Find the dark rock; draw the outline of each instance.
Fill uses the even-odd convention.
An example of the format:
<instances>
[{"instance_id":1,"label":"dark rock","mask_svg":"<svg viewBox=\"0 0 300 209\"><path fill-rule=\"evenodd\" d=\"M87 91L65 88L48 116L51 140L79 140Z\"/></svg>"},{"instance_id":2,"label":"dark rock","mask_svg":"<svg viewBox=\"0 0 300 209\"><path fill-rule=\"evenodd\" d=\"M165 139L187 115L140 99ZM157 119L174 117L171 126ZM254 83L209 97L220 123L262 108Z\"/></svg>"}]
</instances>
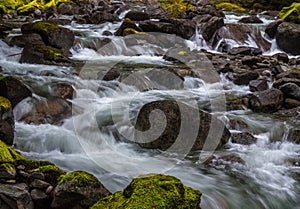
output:
<instances>
[{"instance_id":1,"label":"dark rock","mask_svg":"<svg viewBox=\"0 0 300 209\"><path fill-rule=\"evenodd\" d=\"M34 206L26 185L27 184L17 184L13 185L5 184L0 184L0 203L3 202L4 202L10 207L8 208L19 209L34 209Z\"/></svg>"},{"instance_id":2,"label":"dark rock","mask_svg":"<svg viewBox=\"0 0 300 209\"><path fill-rule=\"evenodd\" d=\"M52 199L51 200L50 196L46 195L45 192L38 189L33 189L30 194L32 199L34 203L34 208L37 209L48 209L50 208Z\"/></svg>"},{"instance_id":3,"label":"dark rock","mask_svg":"<svg viewBox=\"0 0 300 209\"><path fill-rule=\"evenodd\" d=\"M6 98L11 102L12 106L13 107L14 107L21 101L26 98L31 96L32 93L31 92L23 83L16 78L11 76L0 76L0 96L2 96Z\"/></svg>"},{"instance_id":4,"label":"dark rock","mask_svg":"<svg viewBox=\"0 0 300 209\"><path fill-rule=\"evenodd\" d=\"M300 79L294 78L284 77L282 78L281 78L277 80L273 83L273 87L276 88L278 88L283 85L289 83L293 83L297 85L298 86L300 86Z\"/></svg>"},{"instance_id":5,"label":"dark rock","mask_svg":"<svg viewBox=\"0 0 300 209\"><path fill-rule=\"evenodd\" d=\"M264 22L256 16L248 16L250 17L245 17L239 20L240 23L245 23L256 24L260 24Z\"/></svg>"},{"instance_id":6,"label":"dark rock","mask_svg":"<svg viewBox=\"0 0 300 209\"><path fill-rule=\"evenodd\" d=\"M16 170L14 165L9 163L4 163L6 164L1 164L0 167L0 178L1 180L6 179L15 179L16 175Z\"/></svg>"},{"instance_id":7,"label":"dark rock","mask_svg":"<svg viewBox=\"0 0 300 209\"><path fill-rule=\"evenodd\" d=\"M286 98L284 102L284 107L288 109L297 108L295 107L300 107L300 101L298 100L292 99L290 98Z\"/></svg>"},{"instance_id":8,"label":"dark rock","mask_svg":"<svg viewBox=\"0 0 300 209\"><path fill-rule=\"evenodd\" d=\"M52 98L54 99L50 99L46 102L40 101L34 101L34 109L22 117L21 118L20 120L26 123L31 124L58 124L63 120L71 116L72 114L72 109L69 103L65 100L58 98Z\"/></svg>"},{"instance_id":9,"label":"dark rock","mask_svg":"<svg viewBox=\"0 0 300 209\"><path fill-rule=\"evenodd\" d=\"M239 47L235 47L229 50L231 51L227 52L231 55L253 55L251 56L261 55L262 53L262 51L260 49L251 47L245 47L241 46Z\"/></svg>"},{"instance_id":10,"label":"dark rock","mask_svg":"<svg viewBox=\"0 0 300 209\"><path fill-rule=\"evenodd\" d=\"M234 79L234 81L233 79L234 84L239 85L247 85L251 82L249 81L256 80L259 76L260 75L256 72L254 71L250 71L242 74L237 74Z\"/></svg>"},{"instance_id":11,"label":"dark rock","mask_svg":"<svg viewBox=\"0 0 300 209\"><path fill-rule=\"evenodd\" d=\"M293 83L287 83L283 85L278 88L284 93L285 97L291 98L300 101L300 87L297 85Z\"/></svg>"},{"instance_id":12,"label":"dark rock","mask_svg":"<svg viewBox=\"0 0 300 209\"><path fill-rule=\"evenodd\" d=\"M269 24L265 30L265 32L271 39L275 38L277 31L278 26L284 21L280 19L278 20L277 20Z\"/></svg>"},{"instance_id":13,"label":"dark rock","mask_svg":"<svg viewBox=\"0 0 300 209\"><path fill-rule=\"evenodd\" d=\"M44 191L50 186L50 184L44 181L38 179L34 179L30 184L29 187L31 188L40 189Z\"/></svg>"},{"instance_id":14,"label":"dark rock","mask_svg":"<svg viewBox=\"0 0 300 209\"><path fill-rule=\"evenodd\" d=\"M54 165L46 161L43 161L47 163L45 165L45 163L39 167L32 170L30 170L30 179L36 179L41 180L47 182L52 185L55 186L57 185L59 177L66 174L67 173ZM38 162L40 162L39 160Z\"/></svg>"},{"instance_id":15,"label":"dark rock","mask_svg":"<svg viewBox=\"0 0 300 209\"><path fill-rule=\"evenodd\" d=\"M289 53L293 55L299 55L300 53L300 48L298 47L300 44L300 26L296 24L283 22L285 23L280 24L277 29L276 40L278 47L287 53Z\"/></svg>"},{"instance_id":16,"label":"dark rock","mask_svg":"<svg viewBox=\"0 0 300 209\"><path fill-rule=\"evenodd\" d=\"M149 20L150 18L148 14L144 12L136 11L129 11L125 16L125 18L128 18L133 21L140 21Z\"/></svg>"},{"instance_id":17,"label":"dark rock","mask_svg":"<svg viewBox=\"0 0 300 209\"><path fill-rule=\"evenodd\" d=\"M281 110L277 111L279 112L273 113L277 116L283 118L288 118L290 121L290 119L294 119L299 121L300 120L300 116L299 111L300 113L300 107L296 107L296 108Z\"/></svg>"},{"instance_id":18,"label":"dark rock","mask_svg":"<svg viewBox=\"0 0 300 209\"><path fill-rule=\"evenodd\" d=\"M123 36L123 33L125 29L130 28L134 29L136 31L140 32L143 30L139 27L133 22L129 19L125 19L121 25L115 33L116 36Z\"/></svg>"},{"instance_id":19,"label":"dark rock","mask_svg":"<svg viewBox=\"0 0 300 209\"><path fill-rule=\"evenodd\" d=\"M69 25L73 22L72 21L71 19L53 18L54 19L49 19L48 22L56 25Z\"/></svg>"},{"instance_id":20,"label":"dark rock","mask_svg":"<svg viewBox=\"0 0 300 209\"><path fill-rule=\"evenodd\" d=\"M297 68L289 70L288 70L284 72L279 74L279 75L276 76L277 79L285 78L289 78L300 79L300 69L295 69Z\"/></svg>"},{"instance_id":21,"label":"dark rock","mask_svg":"<svg viewBox=\"0 0 300 209\"><path fill-rule=\"evenodd\" d=\"M119 20L117 16L114 14L109 13L101 11L97 11L97 12L91 14L93 15L89 16L88 21L89 23L94 24L100 24L108 22L113 22Z\"/></svg>"},{"instance_id":22,"label":"dark rock","mask_svg":"<svg viewBox=\"0 0 300 209\"><path fill-rule=\"evenodd\" d=\"M79 14L79 12L80 8L76 5L68 3L63 3L59 5L57 10L59 14L66 15L75 15Z\"/></svg>"},{"instance_id":23,"label":"dark rock","mask_svg":"<svg viewBox=\"0 0 300 209\"><path fill-rule=\"evenodd\" d=\"M276 59L280 62L287 63L289 63L289 58L287 54L283 53L278 53L272 56L272 57Z\"/></svg>"},{"instance_id":24,"label":"dark rock","mask_svg":"<svg viewBox=\"0 0 300 209\"><path fill-rule=\"evenodd\" d=\"M5 24L1 23L0 24L0 38L6 38L8 36L8 32L12 30L14 28L9 25L4 23Z\"/></svg>"},{"instance_id":25,"label":"dark rock","mask_svg":"<svg viewBox=\"0 0 300 209\"><path fill-rule=\"evenodd\" d=\"M257 138L252 135L252 134L245 132L243 133L232 133L231 135L231 139L232 143L242 144L244 145L248 145L255 144L257 142Z\"/></svg>"},{"instance_id":26,"label":"dark rock","mask_svg":"<svg viewBox=\"0 0 300 209\"><path fill-rule=\"evenodd\" d=\"M159 22L155 21L148 20L146 21L140 22L139 27L145 32L158 32L170 34L175 34L185 39L188 39L192 37L195 33L196 25L193 21L181 19L163 19L165 20Z\"/></svg>"},{"instance_id":27,"label":"dark rock","mask_svg":"<svg viewBox=\"0 0 300 209\"><path fill-rule=\"evenodd\" d=\"M8 145L13 145L14 137L14 123L12 124L6 121L1 119L0 122L0 139Z\"/></svg>"},{"instance_id":28,"label":"dark rock","mask_svg":"<svg viewBox=\"0 0 300 209\"><path fill-rule=\"evenodd\" d=\"M264 112L268 113L275 112L280 109L283 104L284 97L282 92L280 90L272 88L264 91L256 92L250 96L250 101L249 99L250 107L251 109L256 112Z\"/></svg>"},{"instance_id":29,"label":"dark rock","mask_svg":"<svg viewBox=\"0 0 300 209\"><path fill-rule=\"evenodd\" d=\"M295 128L290 130L289 131L287 138L287 141L292 142L298 144L300 144L300 130L299 128Z\"/></svg>"},{"instance_id":30,"label":"dark rock","mask_svg":"<svg viewBox=\"0 0 300 209\"><path fill-rule=\"evenodd\" d=\"M75 38L74 33L70 30L66 28L47 22L35 22L33 23L29 23L22 25L21 29L23 34L28 34L35 33L39 34L42 38L45 44L52 47L60 49L69 50L73 45Z\"/></svg>"},{"instance_id":31,"label":"dark rock","mask_svg":"<svg viewBox=\"0 0 300 209\"><path fill-rule=\"evenodd\" d=\"M133 180L122 192L118 192L101 200L90 209L117 208L135 208L187 208L200 209L200 204L201 192L193 189L182 184L180 180L176 178L171 176L159 175L148 175L144 176L141 176Z\"/></svg>"},{"instance_id":32,"label":"dark rock","mask_svg":"<svg viewBox=\"0 0 300 209\"><path fill-rule=\"evenodd\" d=\"M233 165L231 164L239 164L244 165L245 163L245 161L238 156L234 154L231 154L227 155L220 157L213 156L208 159L204 162L204 165L209 166L211 166L217 169L220 168L229 168Z\"/></svg>"},{"instance_id":33,"label":"dark rock","mask_svg":"<svg viewBox=\"0 0 300 209\"><path fill-rule=\"evenodd\" d=\"M153 131L147 134L143 133L136 133L135 138L135 142L139 144L140 146L145 148L167 150L170 152L180 152L184 149L189 148L192 150L199 150L203 149L208 150L218 148L227 143L230 136L229 132L222 122L208 113L202 111L183 104L168 100L157 101L146 104L141 109L138 115L136 125L135 124L136 129L142 132L149 130L150 126L149 117L153 119L157 119L155 122L151 121L151 130ZM213 137L209 135L209 130L212 128L218 128L214 132L215 136ZM160 113L165 115L167 122L159 117L161 117ZM155 111L153 110L158 110L163 111L163 113ZM166 127L163 130L162 127Z\"/></svg>"},{"instance_id":34,"label":"dark rock","mask_svg":"<svg viewBox=\"0 0 300 209\"><path fill-rule=\"evenodd\" d=\"M88 208L95 204L99 200L111 194L94 176L90 174L83 171L77 171L61 176L61 177L57 187L55 189L55 194L54 199L51 205L53 209L54 208Z\"/></svg>"},{"instance_id":35,"label":"dark rock","mask_svg":"<svg viewBox=\"0 0 300 209\"><path fill-rule=\"evenodd\" d=\"M263 61L262 60L260 57L254 56L246 56L241 59L243 60L241 60L243 65L247 65L251 67L252 66L258 63L259 62Z\"/></svg>"},{"instance_id":36,"label":"dark rock","mask_svg":"<svg viewBox=\"0 0 300 209\"><path fill-rule=\"evenodd\" d=\"M64 55L64 51L62 51L62 50L41 44L36 44L31 43L33 44L27 44L24 48L21 55L20 61L21 63L40 64L50 65L69 66L73 66L74 62Z\"/></svg>"},{"instance_id":37,"label":"dark rock","mask_svg":"<svg viewBox=\"0 0 300 209\"><path fill-rule=\"evenodd\" d=\"M9 40L9 45L12 46L24 47L29 43L38 43L42 44L43 42L43 41L40 35L38 34L26 34L24 35L16 36L12 37L10 41Z\"/></svg>"},{"instance_id":38,"label":"dark rock","mask_svg":"<svg viewBox=\"0 0 300 209\"><path fill-rule=\"evenodd\" d=\"M223 26L224 26L224 19L220 17L212 17L205 21L201 22L197 22L197 27L200 32L201 33L203 37L207 42L210 41L213 36L217 30Z\"/></svg>"},{"instance_id":39,"label":"dark rock","mask_svg":"<svg viewBox=\"0 0 300 209\"><path fill-rule=\"evenodd\" d=\"M250 81L249 85L250 91L254 92L259 91L263 91L268 89L269 87L267 81L265 79L262 79L258 80L254 80Z\"/></svg>"}]
</instances>

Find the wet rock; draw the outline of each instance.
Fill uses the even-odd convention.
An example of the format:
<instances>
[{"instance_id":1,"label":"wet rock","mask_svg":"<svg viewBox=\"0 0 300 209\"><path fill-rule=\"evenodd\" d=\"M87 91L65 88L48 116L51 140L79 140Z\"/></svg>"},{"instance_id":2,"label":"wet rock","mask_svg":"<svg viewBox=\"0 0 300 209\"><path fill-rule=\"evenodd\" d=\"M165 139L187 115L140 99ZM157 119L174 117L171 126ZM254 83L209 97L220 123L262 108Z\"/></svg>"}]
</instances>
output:
<instances>
[{"instance_id":1,"label":"wet rock","mask_svg":"<svg viewBox=\"0 0 300 209\"><path fill-rule=\"evenodd\" d=\"M300 3L295 3L291 5L292 6L282 8L282 9L278 15L279 18L285 21L289 22L300 23L300 17L299 19L300 11Z\"/></svg>"},{"instance_id":2,"label":"wet rock","mask_svg":"<svg viewBox=\"0 0 300 209\"><path fill-rule=\"evenodd\" d=\"M262 51L260 49L251 47L245 47L241 46L239 47L235 47L229 50L228 54L236 56L234 55L250 55L254 56L261 55L262 53Z\"/></svg>"},{"instance_id":3,"label":"wet rock","mask_svg":"<svg viewBox=\"0 0 300 209\"><path fill-rule=\"evenodd\" d=\"M205 40L208 42L209 42L217 30L223 26L224 26L224 19L220 17L217 17L213 16L215 17L210 17L208 20L204 19L202 19L200 23L198 20L197 25L197 27L200 32Z\"/></svg>"},{"instance_id":4,"label":"wet rock","mask_svg":"<svg viewBox=\"0 0 300 209\"><path fill-rule=\"evenodd\" d=\"M21 35L12 37L10 41L9 40L9 45L12 46L24 47L27 45L25 44L32 43L41 43L42 45L43 41L40 35L38 34L24 34L26 35Z\"/></svg>"},{"instance_id":5,"label":"wet rock","mask_svg":"<svg viewBox=\"0 0 300 209\"><path fill-rule=\"evenodd\" d=\"M182 19L164 19L163 21L161 20L160 22L148 20L146 21L140 22L139 27L145 32L158 32L170 34L175 34L185 39L188 39L192 37L195 33L196 25L193 21Z\"/></svg>"},{"instance_id":6,"label":"wet rock","mask_svg":"<svg viewBox=\"0 0 300 209\"><path fill-rule=\"evenodd\" d=\"M282 78L281 78L277 80L273 83L273 87L276 88L278 88L283 85L288 83L292 83L298 85L296 86L300 86L300 79L294 78L284 77Z\"/></svg>"},{"instance_id":7,"label":"wet rock","mask_svg":"<svg viewBox=\"0 0 300 209\"><path fill-rule=\"evenodd\" d=\"M39 189L45 191L50 185L50 184L44 181L38 179L34 179L30 184L29 187L32 188Z\"/></svg>"},{"instance_id":8,"label":"wet rock","mask_svg":"<svg viewBox=\"0 0 300 209\"><path fill-rule=\"evenodd\" d=\"M97 11L97 12L92 13L92 15L88 17L88 23L93 24L102 24L102 23L118 21L119 20L117 16L114 14L113 14L106 12L101 11Z\"/></svg>"},{"instance_id":9,"label":"wet rock","mask_svg":"<svg viewBox=\"0 0 300 209\"><path fill-rule=\"evenodd\" d=\"M75 38L74 33L70 30L66 28L47 22L35 22L33 23L29 23L22 25L21 30L23 34L30 34L35 33L39 34L42 38L45 44L49 46L67 51L72 47L75 40Z\"/></svg>"},{"instance_id":10,"label":"wet rock","mask_svg":"<svg viewBox=\"0 0 300 209\"><path fill-rule=\"evenodd\" d=\"M262 60L260 57L254 56L246 56L241 59L243 60L241 60L243 65L246 65L251 67L252 66L258 63L259 62L263 61Z\"/></svg>"},{"instance_id":11,"label":"wet rock","mask_svg":"<svg viewBox=\"0 0 300 209\"><path fill-rule=\"evenodd\" d=\"M23 116L20 120L26 123L31 124L58 124L63 120L71 116L72 114L72 109L69 103L65 100L58 98L52 98L54 99L50 99L46 102L40 101L34 101L34 107L32 111Z\"/></svg>"},{"instance_id":12,"label":"wet rock","mask_svg":"<svg viewBox=\"0 0 300 209\"><path fill-rule=\"evenodd\" d=\"M0 180L7 179L15 179L16 175L16 170L14 165L9 163L4 163L6 164L1 164L0 167Z\"/></svg>"},{"instance_id":13,"label":"wet rock","mask_svg":"<svg viewBox=\"0 0 300 209\"><path fill-rule=\"evenodd\" d=\"M298 128L294 128L290 130L289 131L287 138L287 141L292 142L298 144L300 144L300 129Z\"/></svg>"},{"instance_id":14,"label":"wet rock","mask_svg":"<svg viewBox=\"0 0 300 209\"><path fill-rule=\"evenodd\" d=\"M231 135L231 139L232 143L242 144L244 145L248 145L255 144L257 142L257 138L252 135L252 134L245 132L241 133L232 133Z\"/></svg>"},{"instance_id":15,"label":"wet rock","mask_svg":"<svg viewBox=\"0 0 300 209\"><path fill-rule=\"evenodd\" d=\"M254 92L259 91L263 91L268 89L269 88L268 85L267 80L263 79L258 79L260 80L254 80L250 81L249 85L250 91Z\"/></svg>"},{"instance_id":16,"label":"wet rock","mask_svg":"<svg viewBox=\"0 0 300 209\"><path fill-rule=\"evenodd\" d=\"M133 21L140 21L149 20L150 18L148 14L144 12L136 11L129 11L125 16L125 18L128 18Z\"/></svg>"},{"instance_id":17,"label":"wet rock","mask_svg":"<svg viewBox=\"0 0 300 209\"><path fill-rule=\"evenodd\" d=\"M290 109L295 108L300 106L300 101L298 100L292 99L290 98L286 98L284 102L284 107L288 109Z\"/></svg>"},{"instance_id":18,"label":"wet rock","mask_svg":"<svg viewBox=\"0 0 300 209\"><path fill-rule=\"evenodd\" d=\"M19 209L25 209L23 208L30 209L34 209L34 205L32 201L31 197L28 191L26 184L18 184L12 185L4 184L0 184L0 202L4 202L10 207L8 208Z\"/></svg>"},{"instance_id":19,"label":"wet rock","mask_svg":"<svg viewBox=\"0 0 300 209\"><path fill-rule=\"evenodd\" d=\"M263 91L257 92L256 92L250 96L249 103L251 109L256 112L264 112L268 113L275 112L281 108L283 104L284 98L283 93L279 90L274 88Z\"/></svg>"},{"instance_id":20,"label":"wet rock","mask_svg":"<svg viewBox=\"0 0 300 209\"><path fill-rule=\"evenodd\" d=\"M272 39L275 38L277 31L278 26L284 21L280 19L278 20L277 20L269 24L265 30L265 32L269 37L270 38Z\"/></svg>"},{"instance_id":21,"label":"wet rock","mask_svg":"<svg viewBox=\"0 0 300 209\"><path fill-rule=\"evenodd\" d=\"M54 199L51 205L53 209L54 208L88 208L95 204L99 200L111 194L93 175L92 175L83 171L76 171L71 173L61 176L58 185L55 189L55 194Z\"/></svg>"},{"instance_id":22,"label":"wet rock","mask_svg":"<svg viewBox=\"0 0 300 209\"><path fill-rule=\"evenodd\" d=\"M260 24L264 22L256 16L250 16L248 17L244 17L238 21L241 23L245 23L256 24Z\"/></svg>"},{"instance_id":23,"label":"wet rock","mask_svg":"<svg viewBox=\"0 0 300 209\"><path fill-rule=\"evenodd\" d=\"M277 29L276 40L278 47L287 53L289 53L293 55L299 55L300 53L300 48L298 47L300 44L300 26L296 24L283 22L285 23L280 24Z\"/></svg>"},{"instance_id":24,"label":"wet rock","mask_svg":"<svg viewBox=\"0 0 300 209\"><path fill-rule=\"evenodd\" d=\"M289 63L289 58L287 54L283 53L278 53L272 56L272 57L279 61L279 62L288 63Z\"/></svg>"},{"instance_id":25,"label":"wet rock","mask_svg":"<svg viewBox=\"0 0 300 209\"><path fill-rule=\"evenodd\" d=\"M123 36L124 30L128 28L131 28L139 32L140 32L143 30L139 27L133 22L129 19L125 19L121 25L115 33L116 36Z\"/></svg>"},{"instance_id":26,"label":"wet rock","mask_svg":"<svg viewBox=\"0 0 300 209\"><path fill-rule=\"evenodd\" d=\"M14 77L10 76L0 76L0 96L2 96L6 98L11 102L12 106L13 107L14 107L21 101L26 98L31 96L31 92L26 85L24 85L21 81Z\"/></svg>"},{"instance_id":27,"label":"wet rock","mask_svg":"<svg viewBox=\"0 0 300 209\"><path fill-rule=\"evenodd\" d=\"M218 148L227 143L230 136L229 132L222 122L210 114L200 110L198 110L189 106L169 100L165 100L161 101L157 101L149 103L143 106L138 114L137 121L135 126L137 130L142 131L135 134L135 142L139 144L142 148L167 150L170 152L180 152L184 149L189 148L192 150L203 150L201 149L209 150ZM213 137L209 134L209 130L216 127L218 129L214 131L215 136ZM160 118L161 114L165 113L166 121ZM142 132L149 130L150 126L152 131L146 134ZM151 123L151 127L149 120L151 119L155 120L155 124ZM153 110L160 110L158 112Z\"/></svg>"},{"instance_id":28,"label":"wet rock","mask_svg":"<svg viewBox=\"0 0 300 209\"><path fill-rule=\"evenodd\" d=\"M239 164L244 165L245 163L245 161L238 156L234 154L230 154L228 155L222 156L220 157L212 156L206 160L203 164L207 166L211 166L218 169L219 168L229 168L233 165L231 164Z\"/></svg>"},{"instance_id":29,"label":"wet rock","mask_svg":"<svg viewBox=\"0 0 300 209\"><path fill-rule=\"evenodd\" d=\"M0 38L4 38L3 39L7 37L9 33L9 31L10 31L14 28L9 25L4 23L5 24L1 23L0 24Z\"/></svg>"},{"instance_id":30,"label":"wet rock","mask_svg":"<svg viewBox=\"0 0 300 209\"><path fill-rule=\"evenodd\" d=\"M69 3L63 3L59 5L57 9L58 13L64 15L75 15L79 14L79 12L80 8L76 5Z\"/></svg>"},{"instance_id":31,"label":"wet rock","mask_svg":"<svg viewBox=\"0 0 300 209\"><path fill-rule=\"evenodd\" d=\"M14 123L12 124L8 122L1 119L0 122L0 139L8 145L13 145L14 137Z\"/></svg>"},{"instance_id":32,"label":"wet rock","mask_svg":"<svg viewBox=\"0 0 300 209\"><path fill-rule=\"evenodd\" d=\"M34 208L37 209L49 209L51 205L51 201L52 201L51 197L45 194L45 192L38 189L33 189L30 193L32 199L34 203Z\"/></svg>"},{"instance_id":33,"label":"wet rock","mask_svg":"<svg viewBox=\"0 0 300 209\"><path fill-rule=\"evenodd\" d=\"M51 65L66 66L70 66L74 65L74 62L64 55L64 51L61 50L50 46L47 46L43 44L37 44L33 43L31 44L27 44L24 48L21 55L20 63L40 64Z\"/></svg>"},{"instance_id":34,"label":"wet rock","mask_svg":"<svg viewBox=\"0 0 300 209\"><path fill-rule=\"evenodd\" d=\"M256 72L254 71L250 71L242 74L237 74L234 79L234 81L233 79L234 84L239 85L247 85L251 82L249 81L256 80L259 76L260 75Z\"/></svg>"},{"instance_id":35,"label":"wet rock","mask_svg":"<svg viewBox=\"0 0 300 209\"><path fill-rule=\"evenodd\" d=\"M133 180L122 192L118 192L103 199L91 207L91 209L113 208L117 208L121 206L124 208L187 208L200 209L201 192L193 189L182 184L180 180L176 178L171 176L157 175L148 175L146 176L141 176Z\"/></svg>"},{"instance_id":36,"label":"wet rock","mask_svg":"<svg viewBox=\"0 0 300 209\"><path fill-rule=\"evenodd\" d=\"M284 93L285 97L292 98L297 100L300 101L300 87L297 85L293 83L287 83L283 85L278 88Z\"/></svg>"}]
</instances>

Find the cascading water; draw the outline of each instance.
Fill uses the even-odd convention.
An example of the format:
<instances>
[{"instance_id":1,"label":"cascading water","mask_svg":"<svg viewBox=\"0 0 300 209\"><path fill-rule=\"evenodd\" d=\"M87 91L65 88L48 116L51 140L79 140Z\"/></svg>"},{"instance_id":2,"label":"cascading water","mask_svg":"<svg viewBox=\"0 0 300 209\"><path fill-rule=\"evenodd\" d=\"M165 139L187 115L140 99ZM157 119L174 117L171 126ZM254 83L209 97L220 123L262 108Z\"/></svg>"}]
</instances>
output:
<instances>
[{"instance_id":1,"label":"cascading water","mask_svg":"<svg viewBox=\"0 0 300 209\"><path fill-rule=\"evenodd\" d=\"M288 125L284 120L267 115L254 114L248 111L225 111L216 113L225 121L236 118L245 122L257 132L258 142L252 145L238 145L230 142L224 150L214 153L218 156L229 154L235 154L245 161L244 165L231 163L224 167L208 168L199 160L199 152L190 153L186 158L175 154L162 153L158 150L145 150L132 143L125 143L116 130L131 131L125 120L134 118L141 107L147 103L171 97L187 103L192 100L196 100L200 105L207 106L211 99L229 92L236 95L246 94L249 89L236 86L222 77L219 84L226 86L226 90L220 91L215 84L210 84L201 79L188 77L184 82L184 88L180 90L166 90L140 91L137 87L116 81L103 81L96 78L86 80L74 74L73 70L65 67L19 64L17 56L9 56L21 53L21 49L8 47L4 42L0 41L0 63L6 66L2 73L9 75L16 75L26 83L37 83L34 92L42 91L42 87L50 83L63 82L71 83L75 89L76 96L72 101L74 113L72 117L65 120L62 126L25 124L21 122L16 122L16 130L15 145L26 157L51 161L67 171L78 170L84 170L95 174L111 192L123 189L132 179L140 174L152 172L162 172L178 177L186 184L203 192L203 196L201 206L206 209L236 209L261 208L276 209L298 209L300 204L299 168L288 163L288 159L299 158L300 145L296 145L285 141L273 142L272 137L277 130L283 133L281 137L285 137L285 133L289 126L296 126L292 123ZM121 62L139 64L150 64L154 66L167 66L171 65L160 56L153 56L166 49L146 46L132 49L131 54L123 54L127 47L122 39L111 36L114 47L112 56L100 54L93 50L82 47L73 50L73 59L109 62ZM105 24L97 26L89 25L82 26L74 24L68 28L86 35L83 38L101 37L105 30L115 30L119 25ZM31 108L30 103L26 99L14 109L17 118ZM127 107L130 113L126 115ZM191 41L186 43L191 46Z\"/></svg>"}]
</instances>

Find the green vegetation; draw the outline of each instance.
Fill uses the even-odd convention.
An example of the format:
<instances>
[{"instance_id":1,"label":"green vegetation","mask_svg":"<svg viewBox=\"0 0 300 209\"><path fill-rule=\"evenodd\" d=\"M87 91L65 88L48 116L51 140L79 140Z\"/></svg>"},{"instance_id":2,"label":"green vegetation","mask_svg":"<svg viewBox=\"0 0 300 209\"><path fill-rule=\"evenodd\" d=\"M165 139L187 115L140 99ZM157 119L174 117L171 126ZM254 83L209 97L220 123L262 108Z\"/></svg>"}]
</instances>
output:
<instances>
[{"instance_id":1,"label":"green vegetation","mask_svg":"<svg viewBox=\"0 0 300 209\"><path fill-rule=\"evenodd\" d=\"M0 163L13 163L18 160L24 160L25 158L21 155L15 151L3 142L0 139Z\"/></svg>"},{"instance_id":2,"label":"green vegetation","mask_svg":"<svg viewBox=\"0 0 300 209\"><path fill-rule=\"evenodd\" d=\"M175 208L180 209L196 209L200 208L200 202L201 192L188 187L184 186L180 180L176 178L171 176L159 175L150 175L146 176L142 176L133 180L125 189L123 192L118 192L103 199L90 208L93 209L137 209L135 208L144 209L148 209L152 208L161 209L171 209Z\"/></svg>"},{"instance_id":3,"label":"green vegetation","mask_svg":"<svg viewBox=\"0 0 300 209\"><path fill-rule=\"evenodd\" d=\"M287 21L291 22L300 23L300 3L295 3L288 7L284 7L280 12L278 15L279 18L284 20Z\"/></svg>"},{"instance_id":4,"label":"green vegetation","mask_svg":"<svg viewBox=\"0 0 300 209\"><path fill-rule=\"evenodd\" d=\"M42 53L45 59L48 60L56 60L58 58L63 58L63 56L58 49L52 47L39 44L35 45L34 46L35 50L38 52Z\"/></svg>"},{"instance_id":5,"label":"green vegetation","mask_svg":"<svg viewBox=\"0 0 300 209\"><path fill-rule=\"evenodd\" d=\"M232 3L228 3L224 2L225 3L220 3L216 5L216 9L219 10L227 11L232 12L246 12L246 9L242 7Z\"/></svg>"},{"instance_id":6,"label":"green vegetation","mask_svg":"<svg viewBox=\"0 0 300 209\"><path fill-rule=\"evenodd\" d=\"M58 183L59 185L64 183L71 182L71 185L75 187L82 187L91 186L96 184L99 183L98 179L91 174L88 173L83 171L77 171L64 175L60 176Z\"/></svg>"},{"instance_id":7,"label":"green vegetation","mask_svg":"<svg viewBox=\"0 0 300 209\"><path fill-rule=\"evenodd\" d=\"M9 100L1 96L0 97L0 113L2 114L9 111L11 108L11 104Z\"/></svg>"},{"instance_id":8,"label":"green vegetation","mask_svg":"<svg viewBox=\"0 0 300 209\"><path fill-rule=\"evenodd\" d=\"M185 13L190 10L195 8L195 6L191 5L189 2L189 0L159 0L160 4L160 7L165 11L169 13L171 17L179 18L183 17L183 13Z\"/></svg>"}]
</instances>

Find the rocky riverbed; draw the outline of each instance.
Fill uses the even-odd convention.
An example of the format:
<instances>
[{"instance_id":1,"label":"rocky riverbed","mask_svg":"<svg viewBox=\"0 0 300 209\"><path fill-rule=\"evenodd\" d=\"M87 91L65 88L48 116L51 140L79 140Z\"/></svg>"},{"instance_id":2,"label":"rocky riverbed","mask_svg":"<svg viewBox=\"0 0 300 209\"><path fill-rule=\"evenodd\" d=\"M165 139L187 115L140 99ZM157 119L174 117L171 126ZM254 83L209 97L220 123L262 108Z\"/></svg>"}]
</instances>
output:
<instances>
[{"instance_id":1,"label":"rocky riverbed","mask_svg":"<svg viewBox=\"0 0 300 209\"><path fill-rule=\"evenodd\" d=\"M287 1L258 2L192 1L130 1L66 0L32 1L13 0L0 2L0 167L0 207L5 209L40 208L207 208L297 208L299 204L299 185L300 141L299 137L300 85L300 18L300 3Z\"/></svg>"}]
</instances>

